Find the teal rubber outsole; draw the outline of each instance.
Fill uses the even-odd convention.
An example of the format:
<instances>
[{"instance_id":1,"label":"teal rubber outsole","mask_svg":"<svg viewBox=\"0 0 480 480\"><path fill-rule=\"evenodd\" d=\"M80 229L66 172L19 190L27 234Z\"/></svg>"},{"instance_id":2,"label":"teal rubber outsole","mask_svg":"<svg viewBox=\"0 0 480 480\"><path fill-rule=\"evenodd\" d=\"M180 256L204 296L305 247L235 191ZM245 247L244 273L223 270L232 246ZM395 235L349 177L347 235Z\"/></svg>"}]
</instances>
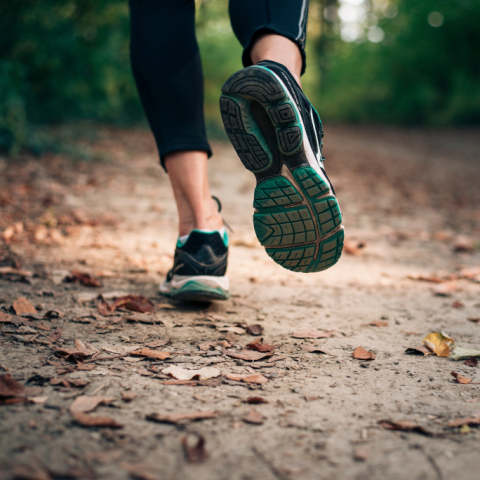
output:
<instances>
[{"instance_id":1,"label":"teal rubber outsole","mask_svg":"<svg viewBox=\"0 0 480 480\"><path fill-rule=\"evenodd\" d=\"M206 302L216 300L227 300L231 294L220 287L212 287L193 280L186 283L180 288L167 293L165 292L159 292L163 295L170 298L185 301L191 301Z\"/></svg>"},{"instance_id":2,"label":"teal rubber outsole","mask_svg":"<svg viewBox=\"0 0 480 480\"><path fill-rule=\"evenodd\" d=\"M264 67L248 67L236 73L225 83L220 100L222 119L228 136L245 167L258 175L253 204L255 211L253 218L256 235L270 257L277 263L287 269L297 272L317 272L332 267L340 258L344 242L344 234L340 209L336 198L327 181L308 164L303 145L304 131L296 107L274 74ZM252 103L259 103L268 115L264 121L263 130L275 131L276 151L272 152L272 143L268 144L252 113ZM281 159L282 165L275 170L273 163L275 158ZM298 166L299 158L304 159L303 165ZM295 156L296 164L288 161ZM274 175L268 175L269 171L275 171Z\"/></svg>"}]
</instances>

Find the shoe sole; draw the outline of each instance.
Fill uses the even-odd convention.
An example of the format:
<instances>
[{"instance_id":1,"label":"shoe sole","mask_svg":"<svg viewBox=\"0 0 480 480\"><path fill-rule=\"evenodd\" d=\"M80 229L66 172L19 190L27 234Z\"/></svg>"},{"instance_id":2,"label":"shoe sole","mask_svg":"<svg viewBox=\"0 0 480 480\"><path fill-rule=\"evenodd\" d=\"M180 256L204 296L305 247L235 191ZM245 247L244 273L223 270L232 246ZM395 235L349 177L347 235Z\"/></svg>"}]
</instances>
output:
<instances>
[{"instance_id":1,"label":"shoe sole","mask_svg":"<svg viewBox=\"0 0 480 480\"><path fill-rule=\"evenodd\" d=\"M304 127L295 103L279 78L265 67L247 67L232 75L223 86L220 104L222 118L227 135L245 167L256 175L257 181L253 205L255 209L253 220L257 238L266 249L267 254L277 263L286 269L297 272L317 272L332 267L339 259L343 250L344 236L341 212L336 198L326 177L310 165L306 153ZM259 104L264 112L258 110Z\"/></svg>"},{"instance_id":2,"label":"shoe sole","mask_svg":"<svg viewBox=\"0 0 480 480\"><path fill-rule=\"evenodd\" d=\"M167 282L162 283L160 287L159 293L167 297L183 301L202 302L208 302L216 300L227 300L230 296L229 291L219 286L208 285L202 282L193 279L185 282L184 284L177 288L172 288L168 286Z\"/></svg>"}]
</instances>

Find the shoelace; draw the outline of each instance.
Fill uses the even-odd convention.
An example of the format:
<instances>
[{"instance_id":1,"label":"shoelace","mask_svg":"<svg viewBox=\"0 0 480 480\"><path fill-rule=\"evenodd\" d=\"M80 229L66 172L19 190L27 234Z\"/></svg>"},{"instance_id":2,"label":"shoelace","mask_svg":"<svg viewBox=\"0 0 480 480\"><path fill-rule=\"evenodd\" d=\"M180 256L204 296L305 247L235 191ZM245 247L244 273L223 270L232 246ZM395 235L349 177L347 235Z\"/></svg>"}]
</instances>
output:
<instances>
[{"instance_id":1,"label":"shoelace","mask_svg":"<svg viewBox=\"0 0 480 480\"><path fill-rule=\"evenodd\" d=\"M212 197L211 198L216 201L218 208L218 212L220 213L222 209L222 205L218 197L212 195ZM222 215L222 219L223 223L228 229L231 233L234 233L233 229L230 226L225 220Z\"/></svg>"}]
</instances>

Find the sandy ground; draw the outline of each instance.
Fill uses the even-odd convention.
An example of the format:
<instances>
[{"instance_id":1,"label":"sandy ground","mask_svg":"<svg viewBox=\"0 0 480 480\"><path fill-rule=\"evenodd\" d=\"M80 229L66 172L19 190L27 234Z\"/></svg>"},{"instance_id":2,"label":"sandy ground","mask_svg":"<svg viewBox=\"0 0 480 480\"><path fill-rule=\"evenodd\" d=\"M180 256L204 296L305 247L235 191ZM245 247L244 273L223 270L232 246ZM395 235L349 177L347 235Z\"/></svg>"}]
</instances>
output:
<instances>
[{"instance_id":1,"label":"sandy ground","mask_svg":"<svg viewBox=\"0 0 480 480\"><path fill-rule=\"evenodd\" d=\"M0 275L0 312L11 314L14 301L23 296L35 306L37 313L22 317L29 325L0 323L0 375L9 373L26 388L22 402L0 405L0 479L202 479L211 480L330 479L478 479L480 431L475 427L449 428L452 419L480 417L480 377L478 369L445 357L405 355L407 347L419 347L427 333L444 330L462 347L480 348L480 276L459 275L462 269L480 266L480 181L478 132L453 130L430 131L378 128L326 127L326 166L338 195L350 248L357 255L345 253L334 268L318 274L296 274L283 269L272 262L255 239L252 223L253 176L243 168L229 145L217 144L210 165L213 193L223 200L223 216L234 230L229 263L232 297L229 301L203 305L173 305L157 294L157 286L170 267L176 235L176 213L167 178L158 166L153 142L147 132L101 129L90 147L108 159L97 161L75 161L61 155L34 158L27 155L0 161L0 224L4 265L31 271L33 276ZM147 316L122 309L107 317L100 315L94 296L116 292L145 295L155 304L155 311ZM84 427L69 411L73 401L81 395L113 398L88 415L114 418L121 428ZM264 343L278 345L273 356L250 362L232 356L258 337L248 334L245 325L262 325ZM163 370L175 364L186 369L217 368L222 376L186 385L173 385ZM95 352L92 371L54 355L59 348L73 348L76 339ZM96 361L156 344L155 350L171 353L166 360L127 356ZM94 274L104 286L95 288L63 281L73 270ZM291 336L298 329L334 332L329 338L298 339ZM227 379L227 374L262 375L266 382L260 384ZM165 414L210 412L204 420L177 420ZM377 359L365 362L351 357L358 346L375 353ZM387 429L382 421L412 422L405 431ZM408 277L435 275L442 283L415 280ZM474 381L469 384L457 384L452 370ZM261 397L268 403L248 404L249 397ZM49 335L62 328L62 336L53 343ZM159 423L146 418L153 412L162 416ZM190 449L202 437L205 448ZM317 347L327 353L310 353L307 347ZM131 393L137 394L130 402L122 398ZM446 295L435 294L439 285ZM357 242L365 246L355 251Z\"/></svg>"}]
</instances>

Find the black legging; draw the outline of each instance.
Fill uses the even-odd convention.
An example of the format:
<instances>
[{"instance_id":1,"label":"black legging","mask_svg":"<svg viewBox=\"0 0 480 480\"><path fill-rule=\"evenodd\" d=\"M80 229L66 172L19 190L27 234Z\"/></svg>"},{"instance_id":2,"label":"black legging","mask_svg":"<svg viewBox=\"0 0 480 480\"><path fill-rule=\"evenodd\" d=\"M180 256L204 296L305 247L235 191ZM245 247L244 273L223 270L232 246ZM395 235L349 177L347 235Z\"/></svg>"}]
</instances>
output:
<instances>
[{"instance_id":1,"label":"black legging","mask_svg":"<svg viewBox=\"0 0 480 480\"><path fill-rule=\"evenodd\" d=\"M131 24L131 62L134 76L145 112L156 141L162 163L166 154L176 151L206 151L211 157L211 149L206 137L203 107L203 78L200 57L195 35L195 0L130 0ZM308 0L230 0L229 10L234 33L244 48L242 60L245 67L251 65L250 50L257 37L266 32L273 32L289 38L299 46L303 61L302 74L305 68L305 53L306 27L308 12Z\"/></svg>"}]
</instances>

